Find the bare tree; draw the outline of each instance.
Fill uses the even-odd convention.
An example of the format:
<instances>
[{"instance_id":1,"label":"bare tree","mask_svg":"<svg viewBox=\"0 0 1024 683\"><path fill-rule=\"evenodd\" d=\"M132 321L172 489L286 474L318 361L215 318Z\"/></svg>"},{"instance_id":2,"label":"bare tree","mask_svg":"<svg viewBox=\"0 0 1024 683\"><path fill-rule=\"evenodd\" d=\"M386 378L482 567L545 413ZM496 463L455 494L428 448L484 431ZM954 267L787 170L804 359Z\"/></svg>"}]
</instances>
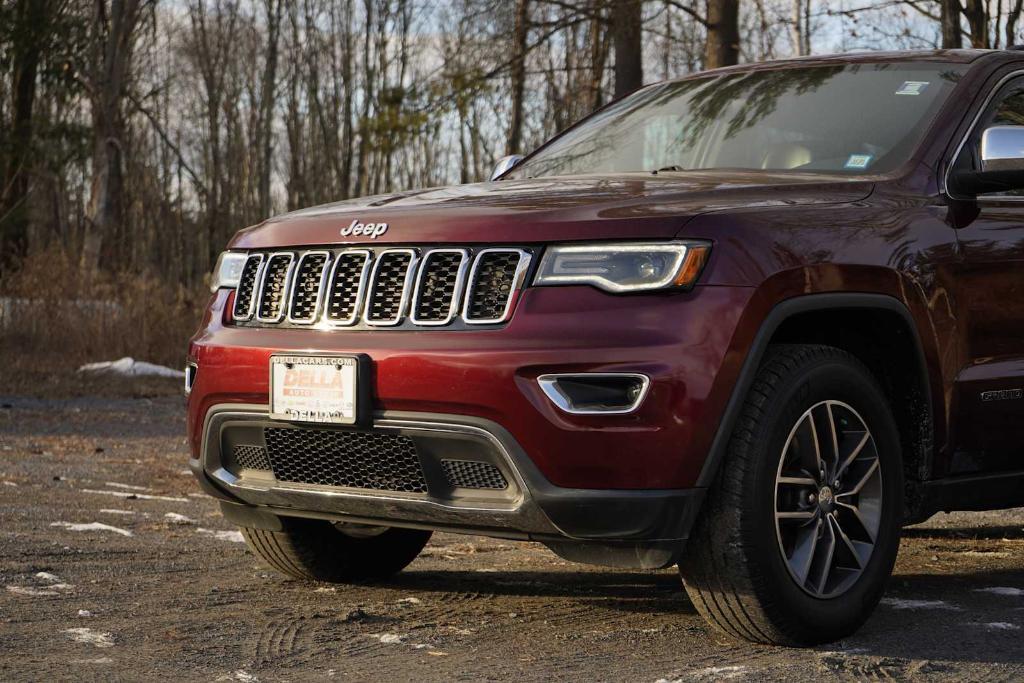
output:
<instances>
[{"instance_id":1,"label":"bare tree","mask_svg":"<svg viewBox=\"0 0 1024 683\"><path fill-rule=\"evenodd\" d=\"M643 4L642 0L613 0L611 18L615 59L615 97L619 97L640 87L643 83L642 40L642 20Z\"/></svg>"},{"instance_id":2,"label":"bare tree","mask_svg":"<svg viewBox=\"0 0 1024 683\"><path fill-rule=\"evenodd\" d=\"M739 0L708 0L707 7L707 35L704 67L713 68L738 64L740 39L739 32Z\"/></svg>"}]
</instances>

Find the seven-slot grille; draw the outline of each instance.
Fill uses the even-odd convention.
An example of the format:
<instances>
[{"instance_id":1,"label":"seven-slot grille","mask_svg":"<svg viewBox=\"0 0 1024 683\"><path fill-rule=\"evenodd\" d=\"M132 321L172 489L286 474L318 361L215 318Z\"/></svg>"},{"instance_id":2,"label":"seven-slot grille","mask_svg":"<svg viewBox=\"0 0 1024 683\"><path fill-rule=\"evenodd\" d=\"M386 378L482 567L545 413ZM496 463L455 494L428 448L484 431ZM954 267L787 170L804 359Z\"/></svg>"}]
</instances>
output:
<instances>
[{"instance_id":1,"label":"seven-slot grille","mask_svg":"<svg viewBox=\"0 0 1024 683\"><path fill-rule=\"evenodd\" d=\"M500 324L508 320L514 296L529 265L532 253L519 248L490 248L473 251L461 248L416 249L412 248L362 249L251 253L243 267L233 306L234 318L242 324L265 326L296 326L320 323L330 326L386 327L391 326L439 326L457 322L469 325Z\"/></svg>"}]
</instances>

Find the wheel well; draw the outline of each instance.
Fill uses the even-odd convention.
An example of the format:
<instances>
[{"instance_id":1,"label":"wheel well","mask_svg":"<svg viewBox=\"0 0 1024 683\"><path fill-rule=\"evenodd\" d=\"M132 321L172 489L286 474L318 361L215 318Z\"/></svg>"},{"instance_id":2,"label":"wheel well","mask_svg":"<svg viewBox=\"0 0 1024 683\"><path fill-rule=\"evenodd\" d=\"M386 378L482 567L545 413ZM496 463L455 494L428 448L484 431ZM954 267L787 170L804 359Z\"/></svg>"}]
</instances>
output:
<instances>
[{"instance_id":1,"label":"wheel well","mask_svg":"<svg viewBox=\"0 0 1024 683\"><path fill-rule=\"evenodd\" d=\"M927 380L917 338L907 319L896 311L870 308L844 308L798 313L784 320L771 337L771 343L818 343L840 348L854 355L868 367L886 394L900 433L907 490L906 504L909 511L913 511L918 504L917 484L930 478L931 465L932 425Z\"/></svg>"}]
</instances>

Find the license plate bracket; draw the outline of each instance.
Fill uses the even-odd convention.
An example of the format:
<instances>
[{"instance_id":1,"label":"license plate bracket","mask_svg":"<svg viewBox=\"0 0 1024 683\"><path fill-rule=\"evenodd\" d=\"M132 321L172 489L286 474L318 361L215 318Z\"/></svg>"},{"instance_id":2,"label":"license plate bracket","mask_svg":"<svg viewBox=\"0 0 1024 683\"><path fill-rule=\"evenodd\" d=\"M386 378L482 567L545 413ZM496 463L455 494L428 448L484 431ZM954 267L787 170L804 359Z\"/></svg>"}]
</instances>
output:
<instances>
[{"instance_id":1,"label":"license plate bracket","mask_svg":"<svg viewBox=\"0 0 1024 683\"><path fill-rule=\"evenodd\" d=\"M351 425L364 422L363 417L369 406L366 388L368 359L364 354L351 355L275 354L270 357L270 418L284 421L331 425Z\"/></svg>"}]
</instances>

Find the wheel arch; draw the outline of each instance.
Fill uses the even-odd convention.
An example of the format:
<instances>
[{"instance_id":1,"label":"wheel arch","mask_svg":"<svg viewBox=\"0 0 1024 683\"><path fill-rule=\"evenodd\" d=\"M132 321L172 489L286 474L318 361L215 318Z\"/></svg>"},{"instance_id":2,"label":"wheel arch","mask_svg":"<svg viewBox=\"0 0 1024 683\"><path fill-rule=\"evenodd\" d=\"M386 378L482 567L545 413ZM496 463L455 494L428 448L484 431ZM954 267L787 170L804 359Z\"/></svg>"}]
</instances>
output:
<instances>
[{"instance_id":1,"label":"wheel arch","mask_svg":"<svg viewBox=\"0 0 1024 683\"><path fill-rule=\"evenodd\" d=\"M759 326L742 365L697 482L698 487L708 487L712 485L724 458L735 422L742 408L743 402L767 350L772 343L824 343L849 351L867 365L889 398L900 431L907 487L905 502L909 518L920 505L919 483L929 478L934 458L936 429L933 386L919 332L911 312L903 302L891 295L872 293L814 293L789 298L773 306ZM880 350L875 343L880 337L881 330L893 330L891 326L876 323L895 323L900 334ZM845 324L835 324L841 316L849 321Z\"/></svg>"}]
</instances>

